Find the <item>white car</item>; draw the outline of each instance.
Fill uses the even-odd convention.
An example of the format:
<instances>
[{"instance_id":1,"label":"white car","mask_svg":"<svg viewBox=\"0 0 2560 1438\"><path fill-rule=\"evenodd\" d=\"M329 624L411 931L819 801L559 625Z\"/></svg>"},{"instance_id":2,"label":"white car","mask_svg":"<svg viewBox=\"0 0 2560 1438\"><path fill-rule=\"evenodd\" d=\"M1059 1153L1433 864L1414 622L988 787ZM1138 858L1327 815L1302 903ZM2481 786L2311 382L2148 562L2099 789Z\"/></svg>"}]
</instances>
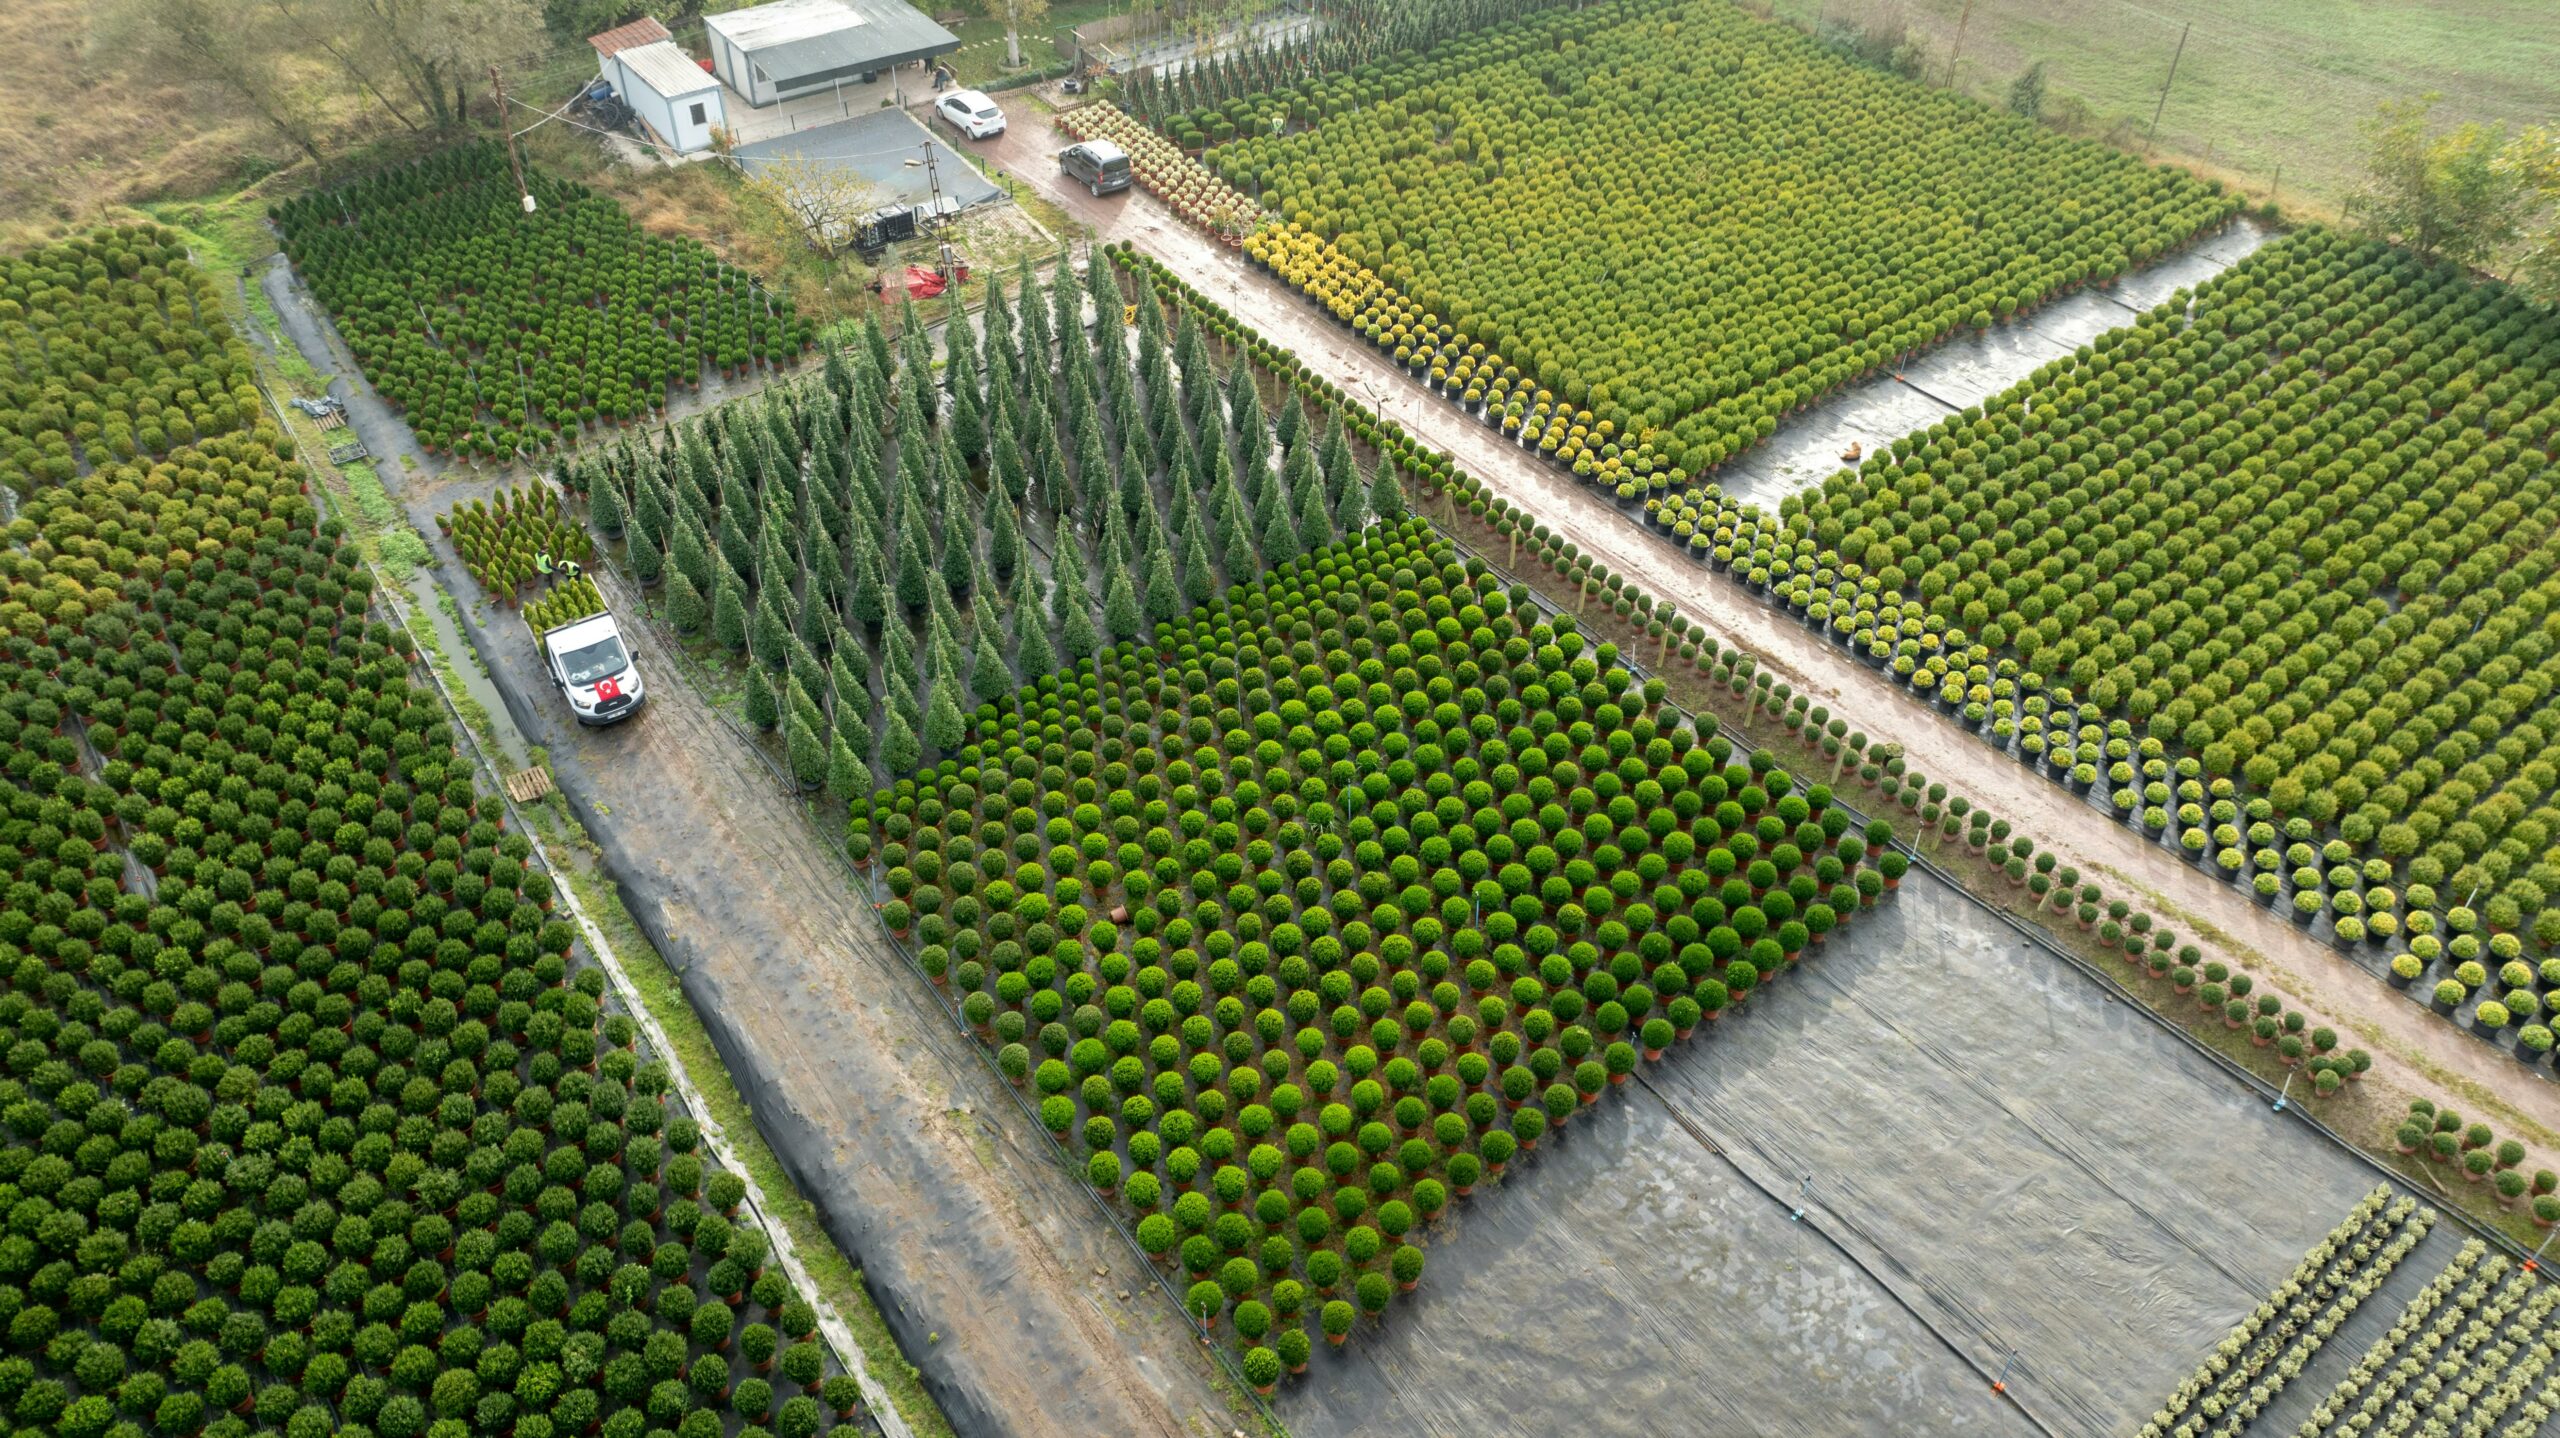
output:
<instances>
[{"instance_id":1,"label":"white car","mask_svg":"<svg viewBox=\"0 0 2560 1438\"><path fill-rule=\"evenodd\" d=\"M963 89L946 94L937 104L937 112L962 135L972 140L983 140L1002 135L1007 127L1004 115L991 99L981 91Z\"/></svg>"}]
</instances>

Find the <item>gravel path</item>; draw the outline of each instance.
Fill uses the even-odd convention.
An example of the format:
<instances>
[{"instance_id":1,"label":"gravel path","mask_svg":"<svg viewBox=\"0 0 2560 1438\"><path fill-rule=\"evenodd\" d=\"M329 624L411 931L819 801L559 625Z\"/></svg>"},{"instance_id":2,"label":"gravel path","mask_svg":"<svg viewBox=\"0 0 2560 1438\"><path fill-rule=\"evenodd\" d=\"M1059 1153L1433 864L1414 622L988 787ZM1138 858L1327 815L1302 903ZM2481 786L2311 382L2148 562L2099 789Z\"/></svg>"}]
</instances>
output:
<instances>
[{"instance_id":1,"label":"gravel path","mask_svg":"<svg viewBox=\"0 0 2560 1438\"><path fill-rule=\"evenodd\" d=\"M2445 1098L2476 1109L2484 1092L2549 1133L2560 1134L2560 1085L2524 1074L2510 1058L2380 984L2342 956L2134 831L1960 732L1897 686L1721 574L1688 561L1616 508L1395 369L1300 298L1137 191L1096 199L1059 178L1053 155L1068 142L1041 114L1023 113L985 151L1110 241L1128 241L1333 382L1441 451L1595 559L1670 599L1723 644L1756 653L1767 670L1880 740L1901 743L1909 766L1985 804L2066 863L2154 911L2212 957L2257 974L2316 1024L2331 1024L2373 1052L2377 1087ZM2536 1152L2529 1162L2560 1169L2560 1141L2537 1144L2517 1133ZM2455 1082L2470 1086L2473 1095L2446 1095Z\"/></svg>"}]
</instances>

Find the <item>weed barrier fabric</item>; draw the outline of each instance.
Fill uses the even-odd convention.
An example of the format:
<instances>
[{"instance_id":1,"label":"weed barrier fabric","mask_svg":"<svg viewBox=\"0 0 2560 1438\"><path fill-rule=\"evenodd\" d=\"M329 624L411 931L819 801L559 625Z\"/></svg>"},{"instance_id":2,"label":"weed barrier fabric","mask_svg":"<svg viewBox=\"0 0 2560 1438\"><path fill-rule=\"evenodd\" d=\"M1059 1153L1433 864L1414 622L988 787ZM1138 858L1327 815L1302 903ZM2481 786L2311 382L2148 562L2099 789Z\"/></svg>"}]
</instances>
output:
<instances>
[{"instance_id":1,"label":"weed barrier fabric","mask_svg":"<svg viewBox=\"0 0 2560 1438\"><path fill-rule=\"evenodd\" d=\"M2107 288L2085 288L1989 329L1958 333L1896 370L1860 382L1783 421L1772 435L1710 476L1729 496L1775 513L1784 498L1820 484L1844 465L1841 455L1854 442L1869 453L1958 409L1977 405L2013 386L2037 369L2166 302L2178 288L2198 285L2239 263L2275 235L2255 221L2242 216L2150 266L2124 275Z\"/></svg>"},{"instance_id":2,"label":"weed barrier fabric","mask_svg":"<svg viewBox=\"0 0 2560 1438\"><path fill-rule=\"evenodd\" d=\"M2117 1435L2129 1431L2376 1181L2372 1169L2267 1104L2194 1049L1943 882L1915 869L1896 892L1731 1017L1708 1027L1542 1145L1531 1163L1435 1229L1425 1289L1280 1404L1294 1432L1864 1433ZM1989 1379L2014 1349L2013 1407L1989 1395ZM1788 1218L1807 1174L1804 1221Z\"/></svg>"},{"instance_id":3,"label":"weed barrier fabric","mask_svg":"<svg viewBox=\"0 0 2560 1438\"><path fill-rule=\"evenodd\" d=\"M1382 1328L1364 1326L1343 1353L1318 1353L1309 1377L1280 1397L1280 1417L1299 1438L1395 1433L1450 1438L1499 1433L1648 1438L1663 1434L1895 1434L1918 1438L2038 1438L2039 1430L1994 1395L1883 1289L1682 1129L1668 1109L1629 1084L1549 1137L1497 1187L1456 1205L1431 1230L1427 1278Z\"/></svg>"}]
</instances>

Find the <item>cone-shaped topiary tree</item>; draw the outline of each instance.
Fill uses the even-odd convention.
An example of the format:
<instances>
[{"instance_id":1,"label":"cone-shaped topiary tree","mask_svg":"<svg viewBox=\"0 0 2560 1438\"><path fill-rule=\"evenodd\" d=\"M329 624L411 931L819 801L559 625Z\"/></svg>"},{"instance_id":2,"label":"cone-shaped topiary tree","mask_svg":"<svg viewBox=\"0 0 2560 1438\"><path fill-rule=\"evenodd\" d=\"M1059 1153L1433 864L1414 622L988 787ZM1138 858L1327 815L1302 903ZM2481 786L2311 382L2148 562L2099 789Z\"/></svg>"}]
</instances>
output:
<instances>
[{"instance_id":1,"label":"cone-shaped topiary tree","mask_svg":"<svg viewBox=\"0 0 2560 1438\"><path fill-rule=\"evenodd\" d=\"M747 720L760 730L770 731L778 724L780 716L780 701L766 672L761 665L749 663L743 705Z\"/></svg>"},{"instance_id":2,"label":"cone-shaped topiary tree","mask_svg":"<svg viewBox=\"0 0 2560 1438\"><path fill-rule=\"evenodd\" d=\"M666 615L669 623L679 634L690 635L699 631L709 618L708 610L699 591L681 569L672 569L667 580Z\"/></svg>"}]
</instances>

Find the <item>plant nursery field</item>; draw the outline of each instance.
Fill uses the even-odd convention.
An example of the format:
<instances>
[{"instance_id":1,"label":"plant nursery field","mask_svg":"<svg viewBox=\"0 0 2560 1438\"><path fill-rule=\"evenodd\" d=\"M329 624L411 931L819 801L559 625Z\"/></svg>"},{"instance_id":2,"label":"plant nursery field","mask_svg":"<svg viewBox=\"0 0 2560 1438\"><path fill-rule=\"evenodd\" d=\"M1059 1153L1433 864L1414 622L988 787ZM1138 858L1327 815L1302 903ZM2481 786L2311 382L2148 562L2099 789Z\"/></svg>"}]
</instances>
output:
<instances>
[{"instance_id":1,"label":"plant nursery field","mask_svg":"<svg viewBox=\"0 0 2560 1438\"><path fill-rule=\"evenodd\" d=\"M12 525L0 681L9 744L0 1015L11 1031L0 1109L11 1139L0 1151L0 1302L8 1329L0 1396L23 1429L69 1435L283 1433L721 1435L751 1424L804 1438L852 1415L813 1336L815 1316L768 1263L765 1234L731 1218L744 1184L705 1161L663 1065L635 1050L631 1020L601 1011L602 975L583 960L523 837L505 833L456 752L442 712L368 613L371 579L334 522L320 519L276 431L262 424L180 443L160 458L106 459L33 495ZM111 328L163 315L158 290L129 294L141 314L93 318ZM120 232L99 243L129 250L164 238Z\"/></svg>"},{"instance_id":2,"label":"plant nursery field","mask_svg":"<svg viewBox=\"0 0 2560 1438\"><path fill-rule=\"evenodd\" d=\"M1653 514L1698 554L1762 584L1871 662L1888 666L1992 739L2081 789L2101 785L2114 810L2299 919L2403 955L2405 978L2454 983L2451 1004L2497 1003L2485 1026L2534 1044L2560 925L2560 817L2551 755L2560 517L2547 451L2560 415L2554 320L2507 293L2325 231L2298 234L1985 405L1912 436L1788 504L1783 521L1738 510L1702 490Z\"/></svg>"},{"instance_id":3,"label":"plant nursery field","mask_svg":"<svg viewBox=\"0 0 2560 1438\"><path fill-rule=\"evenodd\" d=\"M1025 683L1085 661L1243 580L1360 529L1376 504L1401 514L1400 490L1354 470L1342 431L1304 424L1293 405L1275 430L1252 399L1228 406L1227 375L1211 362L1196 324L1170 333L1151 309L1130 346L1115 294L1095 340L1078 317L1088 297L1076 281L1039 286L1024 272L1015 299L992 297L983 327L947 325L939 354L912 313L895 348L876 325L810 383L781 387L672 428L658 445L618 444L571 467L599 529L622 537L634 576L664 583L663 611L671 627L745 663L745 717L781 737L782 758L798 780L845 800L870 793L878 766L894 776L960 750L966 728Z\"/></svg>"},{"instance_id":4,"label":"plant nursery field","mask_svg":"<svg viewBox=\"0 0 2560 1438\"><path fill-rule=\"evenodd\" d=\"M785 765L853 802L853 857L885 870L884 922L903 936L1075 1153L1088 1181L1123 1205L1143 1247L1187 1272L1192 1313L1235 1339L1248 1377L1264 1385L1420 1279L1428 1220L1687 1031L1776 976L1901 872L1828 799L1677 720L1604 649L1516 609L1517 596L1412 521L1367 525L1369 501L1400 509L1392 474L1359 475L1338 424L1323 432L1290 401L1271 425L1247 371L1213 364L1195 318L1142 303L1133 346L1111 293L1088 340L1073 280L992 297L985 331L946 327L940 392L921 326L832 358L822 378L680 428L665 451L613 450L572 472L610 519L627 504L630 563L665 575L670 619L747 659L747 718L781 734ZM873 794L873 754L892 776L930 769ZM1024 538L1028 509L1055 539L1040 550Z\"/></svg>"},{"instance_id":5,"label":"plant nursery field","mask_svg":"<svg viewBox=\"0 0 2560 1438\"><path fill-rule=\"evenodd\" d=\"M442 151L412 165L286 201L273 214L287 254L329 308L359 365L430 450L490 457L546 448L557 438L659 412L669 387L695 383L707 365L727 372L788 363L809 347L813 333L788 304L696 243L647 234L610 199L528 169L538 211L524 215L500 147L483 142Z\"/></svg>"},{"instance_id":6,"label":"plant nursery field","mask_svg":"<svg viewBox=\"0 0 2560 1438\"><path fill-rule=\"evenodd\" d=\"M1793 31L1702 0L1618 0L1495 27L1346 74L1310 79L1271 97L1301 129L1243 137L1209 152L1213 168L1280 215L1249 251L1353 327L1585 473L1612 485L1703 472L1769 434L1783 415L1964 325L1985 325L2165 252L2236 211L2238 201L2194 180L1951 95L1854 66Z\"/></svg>"},{"instance_id":7,"label":"plant nursery field","mask_svg":"<svg viewBox=\"0 0 2560 1438\"><path fill-rule=\"evenodd\" d=\"M1294 563L1103 658L1089 674L1023 692L957 758L871 804L894 899L885 919L925 941L923 965L962 990L964 1014L1042 1094L1045 1119L1088 1151L1087 1178L1137 1210L1142 1245L1176 1257L1194 1281L1187 1306L1246 1345L1248 1378L1306 1360L1310 1319L1335 1338L1421 1277L1424 1256L1407 1235L1701 1022L1751 994L1884 888L1862 861L1882 832L1855 831L1828 798L1671 720L1622 667L1524 615L1412 522Z\"/></svg>"}]
</instances>

